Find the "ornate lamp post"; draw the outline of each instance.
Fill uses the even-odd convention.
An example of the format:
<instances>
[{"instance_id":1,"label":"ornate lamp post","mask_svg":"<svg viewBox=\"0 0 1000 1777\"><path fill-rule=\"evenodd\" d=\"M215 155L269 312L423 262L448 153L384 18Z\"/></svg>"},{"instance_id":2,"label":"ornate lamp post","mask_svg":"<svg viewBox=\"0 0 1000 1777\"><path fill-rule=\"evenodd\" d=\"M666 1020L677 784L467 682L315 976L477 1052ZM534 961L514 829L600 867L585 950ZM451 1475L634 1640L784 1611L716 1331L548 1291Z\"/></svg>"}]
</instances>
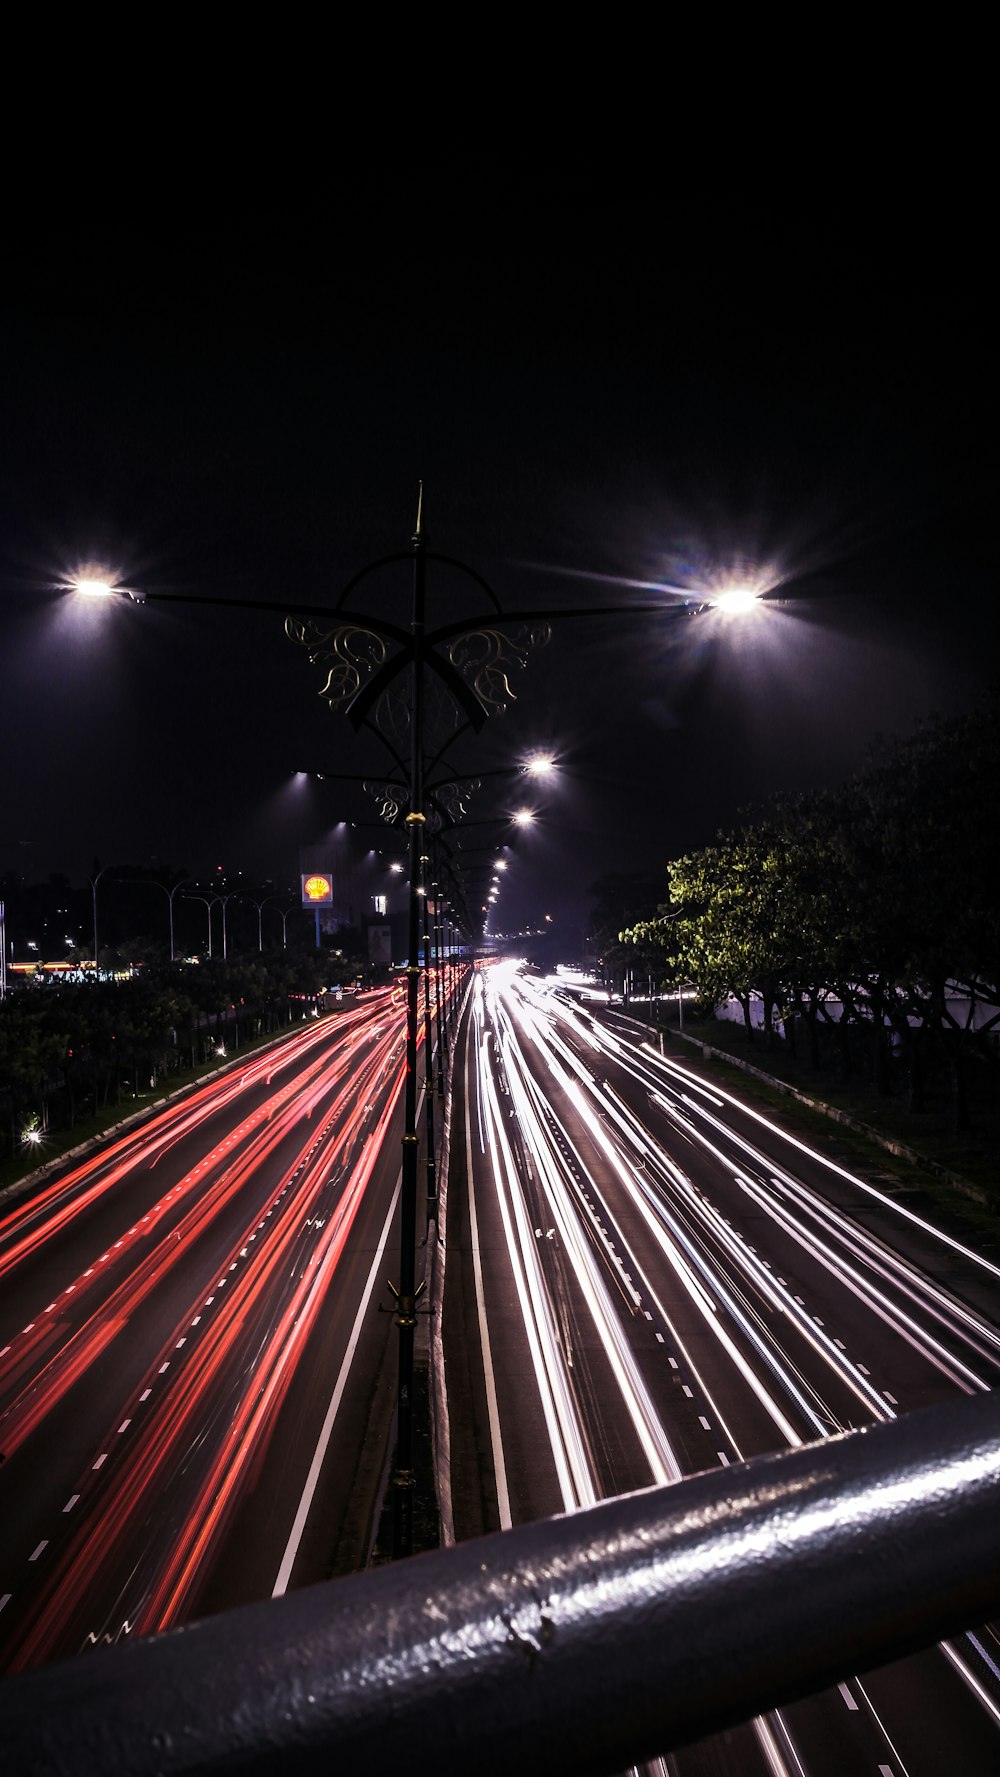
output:
<instances>
[{"instance_id":1,"label":"ornate lamp post","mask_svg":"<svg viewBox=\"0 0 1000 1777\"><path fill-rule=\"evenodd\" d=\"M389 753L397 773L386 782L369 786L380 802L383 818L404 826L408 852L407 1021L400 1221L399 1283L393 1286L399 1342L396 1449L393 1473L393 1555L404 1558L413 1548L413 1356L419 1288L416 1281L417 1182L418 1178L417 1075L421 925L427 890L427 833L426 780L459 732L480 731L492 709L502 707L513 694L507 676L514 664L524 665L530 648L549 639L545 623L515 638L495 626L504 615L496 597L479 574L448 557L429 556L424 532L421 488L411 556L391 555L369 565L350 581L334 609L340 621L330 630L288 618L286 631L307 649L313 662L329 663L322 694L333 707L344 709L356 731L369 726ZM472 578L486 593L493 607L488 617L427 631L427 560L443 561ZM407 558L413 562L410 630L347 610L346 600L360 582L376 571Z\"/></svg>"},{"instance_id":2,"label":"ornate lamp post","mask_svg":"<svg viewBox=\"0 0 1000 1777\"><path fill-rule=\"evenodd\" d=\"M428 808L427 785L451 745L466 731L479 732L491 713L514 699L510 673L525 666L531 649L548 641L552 618L694 615L708 608L706 602L621 601L611 606L506 612L483 576L455 558L429 552L424 531L421 487L411 551L393 553L363 568L348 582L332 608L266 600L241 601L214 597L150 593L96 579L76 583L76 590L96 596L116 595L140 604L151 601L269 610L286 615L286 634L306 648L313 663L326 663L328 675L319 695L346 714L356 731L368 726L390 754L397 775L370 788L383 805L383 818L405 827L409 865L406 1066L401 1196L399 1284L393 1287L399 1336L396 1455L393 1476L393 1555L412 1553L413 1491L413 1352L418 1292L415 1274L418 1149L416 1064L419 1035L419 957L422 889L426 891ZM351 609L347 601L358 585L376 572L404 561L412 563L412 601L409 628ZM473 580L488 601L487 610L475 616L427 629L427 564L433 560ZM461 802L475 784L455 779L434 786L438 814L448 811L448 798ZM324 628L317 619L332 619Z\"/></svg>"}]
</instances>

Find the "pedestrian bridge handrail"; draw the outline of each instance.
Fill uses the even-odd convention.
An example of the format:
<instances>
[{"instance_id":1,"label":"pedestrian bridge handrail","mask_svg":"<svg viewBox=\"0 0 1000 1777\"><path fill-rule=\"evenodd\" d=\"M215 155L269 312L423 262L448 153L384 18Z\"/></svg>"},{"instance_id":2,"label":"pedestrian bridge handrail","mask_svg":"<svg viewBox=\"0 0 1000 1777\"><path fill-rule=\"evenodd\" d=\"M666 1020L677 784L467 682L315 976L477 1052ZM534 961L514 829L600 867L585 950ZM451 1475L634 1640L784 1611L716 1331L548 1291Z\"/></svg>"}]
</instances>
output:
<instances>
[{"instance_id":1,"label":"pedestrian bridge handrail","mask_svg":"<svg viewBox=\"0 0 1000 1777\"><path fill-rule=\"evenodd\" d=\"M417 1756L436 1777L603 1777L974 1626L1000 1611L1000 1394L982 1394L823 1441L313 1587L133 1644L107 1648L0 1682L0 1768L22 1777L102 1773L104 1777L220 1777L371 1774L401 1769Z\"/></svg>"}]
</instances>

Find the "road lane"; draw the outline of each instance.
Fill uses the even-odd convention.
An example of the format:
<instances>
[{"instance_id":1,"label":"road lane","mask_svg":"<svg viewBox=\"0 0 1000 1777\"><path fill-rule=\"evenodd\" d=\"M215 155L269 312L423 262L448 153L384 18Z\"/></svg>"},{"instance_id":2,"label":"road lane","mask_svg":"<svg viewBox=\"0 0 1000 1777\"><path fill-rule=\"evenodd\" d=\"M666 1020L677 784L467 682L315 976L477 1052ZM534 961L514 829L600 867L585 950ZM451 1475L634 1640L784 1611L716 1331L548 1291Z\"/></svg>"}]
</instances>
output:
<instances>
[{"instance_id":1,"label":"road lane","mask_svg":"<svg viewBox=\"0 0 1000 1777\"><path fill-rule=\"evenodd\" d=\"M470 1048L469 1092L480 1106L470 1170L480 1229L485 1226L479 1316L489 1335L496 1413L489 1442L502 1448L512 1520L552 1511L551 1488L525 1488L517 1451L542 1428L559 1478L559 1509L573 1509L587 1498L668 1477L673 1463L686 1473L860 1424L951 1394L993 1386L1000 1366L998 1332L979 1304L991 1281L988 1261L943 1242L948 1265L979 1281L966 1298L913 1262L914 1240L933 1248L937 1233L891 1197L839 1174L651 1047L619 1020L615 1028L528 976L497 968L484 976ZM714 1759L723 1770L913 1773L937 1769L928 1750L946 1743L956 1768L974 1772L996 1769L1000 1665L988 1630L923 1657L931 1679L908 1662L758 1722L731 1746L675 1756L683 1777ZM605 1361L577 1376L579 1329L589 1321ZM511 1333L510 1275L520 1268L522 1334ZM544 1476L545 1463L536 1449L528 1473ZM452 1426L452 1450L460 1467L463 1441ZM862 1216L845 1213L844 1200L863 1205Z\"/></svg>"},{"instance_id":2,"label":"road lane","mask_svg":"<svg viewBox=\"0 0 1000 1777\"><path fill-rule=\"evenodd\" d=\"M278 1573L336 1379L352 1341L373 1251L386 1250L399 1160L386 1138L397 1131L405 1036L401 996L386 993L301 1034L157 1112L145 1130L132 1130L0 1216L0 1452L0 1661L11 1671L126 1633L148 1633L242 1598L247 1565L267 1596ZM389 1317L372 1313L359 1399L340 1403L355 1425L368 1424L375 1387L386 1428L391 1406L384 1387ZM245 1549L248 1528L254 1538L249 1563L233 1552L234 1534ZM358 1451L340 1450L340 1467L353 1478ZM247 1509L247 1497L267 1500L264 1518Z\"/></svg>"}]
</instances>

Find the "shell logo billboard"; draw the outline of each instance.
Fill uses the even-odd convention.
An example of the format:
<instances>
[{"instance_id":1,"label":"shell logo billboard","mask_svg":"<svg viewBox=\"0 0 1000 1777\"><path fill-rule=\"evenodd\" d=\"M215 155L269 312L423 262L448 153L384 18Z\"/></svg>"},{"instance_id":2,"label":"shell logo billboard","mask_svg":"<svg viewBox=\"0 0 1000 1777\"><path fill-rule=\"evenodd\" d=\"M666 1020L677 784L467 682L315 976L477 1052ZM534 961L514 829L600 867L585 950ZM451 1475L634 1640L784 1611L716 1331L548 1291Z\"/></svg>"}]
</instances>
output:
<instances>
[{"instance_id":1,"label":"shell logo billboard","mask_svg":"<svg viewBox=\"0 0 1000 1777\"><path fill-rule=\"evenodd\" d=\"M333 886L330 877L318 872L301 875L302 906L328 906L333 904Z\"/></svg>"}]
</instances>

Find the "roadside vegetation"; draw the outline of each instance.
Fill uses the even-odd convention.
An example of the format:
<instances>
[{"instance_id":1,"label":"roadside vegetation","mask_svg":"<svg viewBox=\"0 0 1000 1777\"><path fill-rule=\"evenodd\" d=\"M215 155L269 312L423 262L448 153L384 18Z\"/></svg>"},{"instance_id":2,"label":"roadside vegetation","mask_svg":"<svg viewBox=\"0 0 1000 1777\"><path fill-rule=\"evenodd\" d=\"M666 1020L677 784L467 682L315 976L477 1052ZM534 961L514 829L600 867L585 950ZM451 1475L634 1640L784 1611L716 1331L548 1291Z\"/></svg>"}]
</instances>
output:
<instances>
[{"instance_id":1,"label":"roadside vegetation","mask_svg":"<svg viewBox=\"0 0 1000 1777\"><path fill-rule=\"evenodd\" d=\"M226 961L216 959L199 965L153 965L131 979L19 986L0 1003L0 1188L119 1122L131 1112L219 1067L227 1056L261 1045L293 1024L336 1004L335 989L357 966L320 952L274 952Z\"/></svg>"},{"instance_id":2,"label":"roadside vegetation","mask_svg":"<svg viewBox=\"0 0 1000 1777\"><path fill-rule=\"evenodd\" d=\"M911 738L884 742L856 775L838 789L778 799L711 845L667 864L664 898L639 915L621 878L596 885L605 977L629 995L687 992L685 1028L822 1101L838 1106L977 1185L1000 1209L1000 831L993 813L1000 774L1000 709L993 698L968 716L927 721ZM716 1016L723 1005L742 1009L742 1024ZM626 914L614 930L610 920L616 906Z\"/></svg>"}]
</instances>

